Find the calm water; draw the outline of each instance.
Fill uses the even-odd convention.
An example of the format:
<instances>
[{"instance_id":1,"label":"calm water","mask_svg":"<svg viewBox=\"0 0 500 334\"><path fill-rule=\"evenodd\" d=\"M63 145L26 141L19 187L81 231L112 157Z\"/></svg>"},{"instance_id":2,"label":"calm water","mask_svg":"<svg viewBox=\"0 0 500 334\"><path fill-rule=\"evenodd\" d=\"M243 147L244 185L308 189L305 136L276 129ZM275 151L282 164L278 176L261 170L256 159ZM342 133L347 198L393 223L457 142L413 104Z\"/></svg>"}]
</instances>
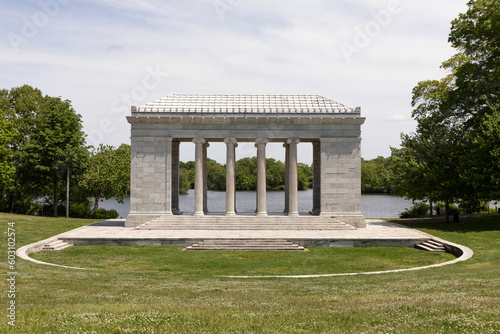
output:
<instances>
[{"instance_id":1,"label":"calm water","mask_svg":"<svg viewBox=\"0 0 500 334\"><path fill-rule=\"evenodd\" d=\"M366 218L398 218L400 213L404 211L412 205L411 201L396 196L386 195L362 195L362 212ZM250 213L255 212L256 202L256 193L253 191L236 191L236 208L239 213ZM208 191L208 208L210 212L214 213L218 212L225 213L225 192ZM271 191L266 194L267 200L267 208L268 212L282 212L284 209L284 191ZM117 203L114 199L102 201L99 206L106 209L116 209L119 213L121 218L125 218L128 214L130 206L129 198L126 198L124 204ZM312 200L313 192L311 189L298 192L299 202L299 212L306 213L312 209ZM194 190L190 190L187 195L180 195L179 203L180 209L187 213L192 213L194 204Z\"/></svg>"}]
</instances>

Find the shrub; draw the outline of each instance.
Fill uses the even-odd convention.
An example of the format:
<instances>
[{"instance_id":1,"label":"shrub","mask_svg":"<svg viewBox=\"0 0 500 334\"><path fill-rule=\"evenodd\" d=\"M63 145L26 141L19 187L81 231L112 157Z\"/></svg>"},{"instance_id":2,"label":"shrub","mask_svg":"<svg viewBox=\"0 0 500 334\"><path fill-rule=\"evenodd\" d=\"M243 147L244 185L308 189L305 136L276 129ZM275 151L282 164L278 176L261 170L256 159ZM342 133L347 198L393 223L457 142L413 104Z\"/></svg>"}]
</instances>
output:
<instances>
[{"instance_id":1,"label":"shrub","mask_svg":"<svg viewBox=\"0 0 500 334\"><path fill-rule=\"evenodd\" d=\"M423 202L418 202L413 204L413 206L400 214L400 218L421 218L427 216L429 212L429 205Z\"/></svg>"}]
</instances>

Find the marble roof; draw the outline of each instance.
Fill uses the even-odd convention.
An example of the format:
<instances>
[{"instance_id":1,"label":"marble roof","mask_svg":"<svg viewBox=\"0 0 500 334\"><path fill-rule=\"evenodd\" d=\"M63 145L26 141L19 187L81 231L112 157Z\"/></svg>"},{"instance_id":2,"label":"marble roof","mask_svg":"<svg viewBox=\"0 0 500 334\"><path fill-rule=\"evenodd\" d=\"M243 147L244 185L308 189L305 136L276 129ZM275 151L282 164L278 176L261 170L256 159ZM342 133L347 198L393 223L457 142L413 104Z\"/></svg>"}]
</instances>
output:
<instances>
[{"instance_id":1,"label":"marble roof","mask_svg":"<svg viewBox=\"0 0 500 334\"><path fill-rule=\"evenodd\" d=\"M349 113L360 114L360 107L353 108L322 96L318 95L267 95L247 94L239 95L217 94L173 94L138 107L132 106L132 112L145 113L216 113L256 113L261 114L290 113L322 114L341 113Z\"/></svg>"}]
</instances>

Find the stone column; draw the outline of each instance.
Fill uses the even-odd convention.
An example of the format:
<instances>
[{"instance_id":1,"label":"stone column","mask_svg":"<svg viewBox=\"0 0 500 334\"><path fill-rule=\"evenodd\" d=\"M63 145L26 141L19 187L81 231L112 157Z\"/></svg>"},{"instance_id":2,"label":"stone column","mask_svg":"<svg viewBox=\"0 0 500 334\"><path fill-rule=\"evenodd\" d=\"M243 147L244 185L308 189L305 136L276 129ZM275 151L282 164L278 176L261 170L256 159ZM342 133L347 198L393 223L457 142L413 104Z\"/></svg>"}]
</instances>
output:
<instances>
[{"instance_id":1,"label":"stone column","mask_svg":"<svg viewBox=\"0 0 500 334\"><path fill-rule=\"evenodd\" d=\"M289 170L289 207L288 216L299 216L298 209L298 183L297 176L298 178L297 165L297 144L301 141L297 138L289 138L287 141L290 147Z\"/></svg>"},{"instance_id":2,"label":"stone column","mask_svg":"<svg viewBox=\"0 0 500 334\"><path fill-rule=\"evenodd\" d=\"M235 209L235 149L237 142L235 138L227 138L223 141L227 144L226 167L226 216L236 216Z\"/></svg>"},{"instance_id":3,"label":"stone column","mask_svg":"<svg viewBox=\"0 0 500 334\"><path fill-rule=\"evenodd\" d=\"M204 170L203 157L203 145L205 142L205 138L194 138L192 143L195 143L195 183L194 206L194 216L200 216L204 215L203 206L203 190L204 186L203 181Z\"/></svg>"},{"instance_id":4,"label":"stone column","mask_svg":"<svg viewBox=\"0 0 500 334\"><path fill-rule=\"evenodd\" d=\"M312 141L313 149L313 207L310 213L313 215L319 215L321 206L320 200L321 196L321 150L319 141Z\"/></svg>"},{"instance_id":5,"label":"stone column","mask_svg":"<svg viewBox=\"0 0 500 334\"><path fill-rule=\"evenodd\" d=\"M172 213L175 215L179 215L183 213L179 208L179 186L180 188L179 179L179 151L180 143L177 139L172 142L172 201Z\"/></svg>"},{"instance_id":6,"label":"stone column","mask_svg":"<svg viewBox=\"0 0 500 334\"><path fill-rule=\"evenodd\" d=\"M265 148L268 141L266 138L257 138L255 144L257 148L257 212L256 216L267 216L266 203L266 159Z\"/></svg>"},{"instance_id":7,"label":"stone column","mask_svg":"<svg viewBox=\"0 0 500 334\"><path fill-rule=\"evenodd\" d=\"M285 149L285 192L284 213L288 213L289 211L289 169L290 149L290 145L284 142L283 146Z\"/></svg>"},{"instance_id":8,"label":"stone column","mask_svg":"<svg viewBox=\"0 0 500 334\"><path fill-rule=\"evenodd\" d=\"M207 180L208 176L207 155L207 149L210 145L209 143L205 142L203 145L203 197L203 211L206 215L208 212L208 198L207 194L208 190L208 184Z\"/></svg>"}]
</instances>

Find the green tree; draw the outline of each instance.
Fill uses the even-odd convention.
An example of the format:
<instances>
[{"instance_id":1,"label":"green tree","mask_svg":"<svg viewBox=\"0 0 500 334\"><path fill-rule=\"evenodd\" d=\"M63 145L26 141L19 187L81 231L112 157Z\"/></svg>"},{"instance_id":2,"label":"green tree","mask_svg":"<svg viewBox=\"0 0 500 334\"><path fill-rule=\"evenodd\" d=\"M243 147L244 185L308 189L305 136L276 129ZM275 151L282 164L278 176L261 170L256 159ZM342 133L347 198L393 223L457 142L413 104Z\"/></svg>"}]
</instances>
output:
<instances>
[{"instance_id":1,"label":"green tree","mask_svg":"<svg viewBox=\"0 0 500 334\"><path fill-rule=\"evenodd\" d=\"M28 165L32 167L33 175L37 176L37 183L42 185L51 184L53 204L54 207L53 216L59 216L57 211L59 202L60 184L65 178L67 165L79 166L86 157L87 152L85 148L85 136L82 130L81 116L75 112L68 100L64 101L57 97L51 97L47 96L35 120L35 126L29 140L26 144L24 158Z\"/></svg>"},{"instance_id":2,"label":"green tree","mask_svg":"<svg viewBox=\"0 0 500 334\"><path fill-rule=\"evenodd\" d=\"M247 158L243 158L235 162L236 178L236 190L256 190L257 166L257 157Z\"/></svg>"},{"instance_id":3,"label":"green tree","mask_svg":"<svg viewBox=\"0 0 500 334\"><path fill-rule=\"evenodd\" d=\"M106 199L115 198L118 202L123 203L124 198L128 196L130 192L130 146L126 144L122 144L117 150L112 146L102 144L97 148L91 147L90 154L89 163L83 175L81 186L86 194L94 200L93 207L93 211L96 212L98 208L100 199Z\"/></svg>"},{"instance_id":4,"label":"green tree","mask_svg":"<svg viewBox=\"0 0 500 334\"><path fill-rule=\"evenodd\" d=\"M500 156L499 152L500 118L499 108L500 76L500 2L493 0L473 0L468 3L469 10L453 21L449 40L459 53L441 65L449 71L449 75L440 80L421 81L413 90L413 116L418 122L417 133L403 136L402 144L403 150L399 152L394 151L395 158L401 163L401 157L411 155L410 163L404 164L409 170L403 171L399 170L399 175L410 175L421 183L403 181L398 186L399 190L405 192L411 196L424 196L445 201L448 221L448 209L450 201L460 201L464 203L475 203L500 196ZM418 190L408 190L412 183Z\"/></svg>"},{"instance_id":5,"label":"green tree","mask_svg":"<svg viewBox=\"0 0 500 334\"><path fill-rule=\"evenodd\" d=\"M12 182L16 171L16 169L13 158L13 152L11 149L10 145L14 142L15 134L12 123L6 117L4 111L0 109L0 193L3 195L6 188L8 184Z\"/></svg>"},{"instance_id":6,"label":"green tree","mask_svg":"<svg viewBox=\"0 0 500 334\"><path fill-rule=\"evenodd\" d=\"M298 189L301 190L306 190L313 187L313 168L304 163L297 163L298 175Z\"/></svg>"},{"instance_id":7,"label":"green tree","mask_svg":"<svg viewBox=\"0 0 500 334\"><path fill-rule=\"evenodd\" d=\"M4 154L2 159L6 165L2 172L3 178L2 199L5 199L5 209L10 212L16 212L16 207L19 201L25 203L39 197L43 196L47 187L38 183L38 177L33 171L30 165L25 162L26 146L33 134L35 129L35 120L45 100L40 90L27 85L20 87L16 87L9 90L4 89L0 90L0 108L2 112L3 125L2 137Z\"/></svg>"},{"instance_id":8,"label":"green tree","mask_svg":"<svg viewBox=\"0 0 500 334\"><path fill-rule=\"evenodd\" d=\"M468 2L468 10L453 21L449 40L462 56L463 61L457 64L453 64L455 86L450 95L449 102L450 106L448 117L455 120L462 129L464 138L466 139L462 167L466 173L465 177L469 180L474 192L473 197L487 199L500 198L500 157L498 153L500 145L500 141L498 135L500 131L500 2L496 0L475 0Z\"/></svg>"},{"instance_id":9,"label":"green tree","mask_svg":"<svg viewBox=\"0 0 500 334\"><path fill-rule=\"evenodd\" d=\"M285 190L285 166L283 162L276 160L272 158L268 158L266 161L266 186L267 190Z\"/></svg>"},{"instance_id":10,"label":"green tree","mask_svg":"<svg viewBox=\"0 0 500 334\"><path fill-rule=\"evenodd\" d=\"M391 162L391 158L385 158L381 156L371 160L366 160L362 159L361 168L362 193L393 193L392 181L391 167L390 166Z\"/></svg>"},{"instance_id":11,"label":"green tree","mask_svg":"<svg viewBox=\"0 0 500 334\"><path fill-rule=\"evenodd\" d=\"M185 177L186 181L184 182L187 182L189 186L186 190L186 193L188 189L194 189L194 169L195 163L194 161L182 162L181 160L179 165L180 171L180 177ZM185 183L181 183L184 185L185 187Z\"/></svg>"},{"instance_id":12,"label":"green tree","mask_svg":"<svg viewBox=\"0 0 500 334\"><path fill-rule=\"evenodd\" d=\"M207 159L207 185L208 189L218 191L224 191L226 188L226 172L225 165L222 165L211 159Z\"/></svg>"}]
</instances>

